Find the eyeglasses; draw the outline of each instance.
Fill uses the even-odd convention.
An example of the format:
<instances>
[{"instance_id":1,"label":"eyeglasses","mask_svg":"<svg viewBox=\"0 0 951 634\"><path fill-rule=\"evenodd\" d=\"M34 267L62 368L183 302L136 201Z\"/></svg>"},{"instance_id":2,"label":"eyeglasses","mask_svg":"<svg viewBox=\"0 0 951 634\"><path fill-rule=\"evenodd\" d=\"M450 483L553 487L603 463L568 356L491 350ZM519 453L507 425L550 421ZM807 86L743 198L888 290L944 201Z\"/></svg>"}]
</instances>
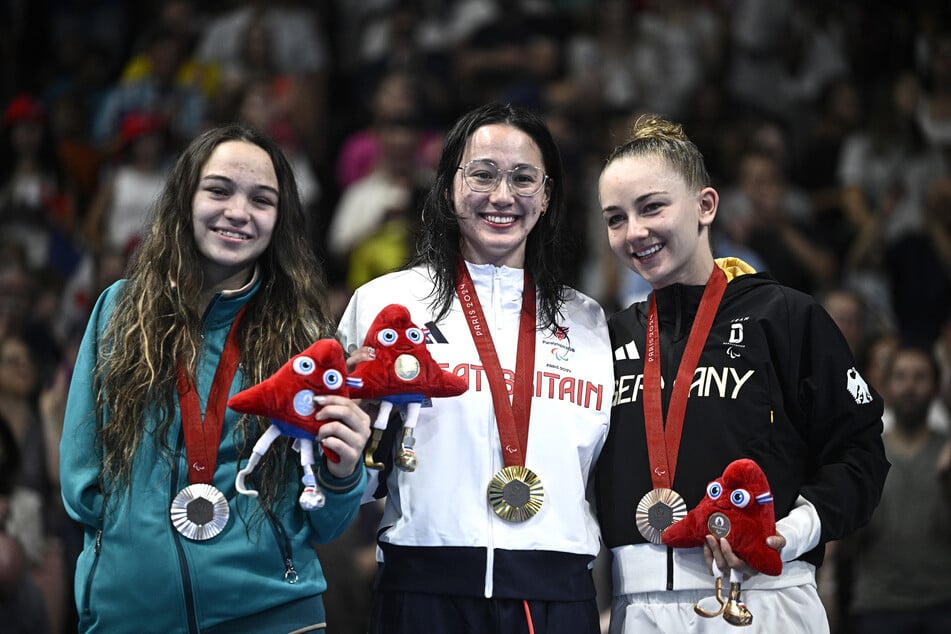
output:
<instances>
[{"instance_id":1,"label":"eyeglasses","mask_svg":"<svg viewBox=\"0 0 951 634\"><path fill-rule=\"evenodd\" d=\"M507 183L509 188L514 194L525 197L532 197L541 190L549 178L540 167L529 165L522 165L510 170L504 170L498 167L494 162L484 159L475 159L456 169L462 170L465 183L472 191L482 193L494 191L501 181L503 172L507 173Z\"/></svg>"}]
</instances>

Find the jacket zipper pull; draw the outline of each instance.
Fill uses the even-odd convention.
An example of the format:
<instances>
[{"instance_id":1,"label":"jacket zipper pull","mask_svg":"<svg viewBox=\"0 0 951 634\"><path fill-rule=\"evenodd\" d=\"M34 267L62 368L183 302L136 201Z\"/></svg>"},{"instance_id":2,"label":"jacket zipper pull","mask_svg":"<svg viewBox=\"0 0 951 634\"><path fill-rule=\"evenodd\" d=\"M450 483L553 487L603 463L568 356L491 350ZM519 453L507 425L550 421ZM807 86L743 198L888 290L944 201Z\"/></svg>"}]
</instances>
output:
<instances>
[{"instance_id":1,"label":"jacket zipper pull","mask_svg":"<svg viewBox=\"0 0 951 634\"><path fill-rule=\"evenodd\" d=\"M285 572L284 579L287 583L291 584L295 584L298 582L299 578L298 572L296 570L293 561L290 557L286 557L284 561L285 565Z\"/></svg>"}]
</instances>

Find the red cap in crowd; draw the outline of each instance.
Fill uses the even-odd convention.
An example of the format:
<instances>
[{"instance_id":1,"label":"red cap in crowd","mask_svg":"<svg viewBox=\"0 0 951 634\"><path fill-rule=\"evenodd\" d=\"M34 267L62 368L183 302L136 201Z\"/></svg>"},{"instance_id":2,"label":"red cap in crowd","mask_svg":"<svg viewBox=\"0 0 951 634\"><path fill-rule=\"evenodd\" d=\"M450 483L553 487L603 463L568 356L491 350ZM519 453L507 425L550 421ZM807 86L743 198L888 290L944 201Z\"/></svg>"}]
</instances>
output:
<instances>
[{"instance_id":1,"label":"red cap in crowd","mask_svg":"<svg viewBox=\"0 0 951 634\"><path fill-rule=\"evenodd\" d=\"M123 118L121 126L121 139L123 146L146 134L162 129L162 121L159 116L148 112L131 112Z\"/></svg>"},{"instance_id":2,"label":"red cap in crowd","mask_svg":"<svg viewBox=\"0 0 951 634\"><path fill-rule=\"evenodd\" d=\"M3 117L3 125L8 126L18 122L26 121L41 122L45 120L45 111L39 101L29 94L24 93L18 95L11 101L6 110Z\"/></svg>"}]
</instances>

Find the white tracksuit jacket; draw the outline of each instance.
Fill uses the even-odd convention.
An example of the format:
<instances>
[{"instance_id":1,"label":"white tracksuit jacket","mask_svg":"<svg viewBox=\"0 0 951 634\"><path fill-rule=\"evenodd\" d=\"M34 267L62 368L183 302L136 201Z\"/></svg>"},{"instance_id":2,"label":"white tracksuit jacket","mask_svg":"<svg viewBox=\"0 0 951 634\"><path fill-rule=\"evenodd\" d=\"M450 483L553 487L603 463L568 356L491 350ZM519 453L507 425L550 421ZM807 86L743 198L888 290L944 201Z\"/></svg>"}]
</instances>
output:
<instances>
[{"instance_id":1,"label":"white tracksuit jacket","mask_svg":"<svg viewBox=\"0 0 951 634\"><path fill-rule=\"evenodd\" d=\"M566 303L556 332L540 330L536 336L534 382L526 465L540 477L546 496L538 515L522 523L510 523L497 517L487 502L486 489L493 475L504 466L489 385L457 297L449 315L438 324L432 323L431 298L432 282L425 267L387 274L362 286L354 294L339 324L338 337L348 352L360 346L374 317L386 304L399 303L408 307L415 323L426 331L431 355L444 368L468 379L469 391L455 398L432 398L432 407L422 407L415 431L418 466L414 472L382 471L388 495L379 534L379 556L384 565L379 588L456 595L548 600L578 600L595 597L590 568L600 546L600 534L588 493L593 468L607 435L613 386L612 358L605 318L600 305L576 291ZM468 264L510 390L514 372L524 271L512 268Z\"/></svg>"}]
</instances>

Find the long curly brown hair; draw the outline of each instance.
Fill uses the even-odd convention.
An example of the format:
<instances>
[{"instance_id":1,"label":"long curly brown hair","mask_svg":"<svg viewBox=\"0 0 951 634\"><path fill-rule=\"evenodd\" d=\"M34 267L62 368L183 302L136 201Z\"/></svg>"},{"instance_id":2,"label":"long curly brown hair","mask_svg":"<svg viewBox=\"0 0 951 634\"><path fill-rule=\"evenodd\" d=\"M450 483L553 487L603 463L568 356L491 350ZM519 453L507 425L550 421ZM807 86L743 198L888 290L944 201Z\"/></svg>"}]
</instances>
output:
<instances>
[{"instance_id":1,"label":"long curly brown hair","mask_svg":"<svg viewBox=\"0 0 951 634\"><path fill-rule=\"evenodd\" d=\"M308 214L302 206L293 172L278 144L265 135L245 126L231 125L212 129L195 139L178 159L155 206L149 232L135 252L129 266L128 281L105 330L97 371L97 439L102 457L102 487L107 494L129 490L133 460L145 437L144 420L158 420L153 438L166 457L172 452L166 435L176 415L176 367L181 362L193 381L201 344L202 314L197 300L203 288L203 275L192 224L192 201L199 183L201 169L217 146L228 141L243 141L262 147L270 157L279 182L278 216L270 244L256 263L261 286L248 305L238 331L245 384L253 385L272 375L286 360L317 339L334 331L326 306L326 284L311 239ZM259 502L267 510L282 493L279 486L296 463L284 441L285 451L270 451L256 470ZM269 423L260 417L243 416L236 430L239 448L247 449Z\"/></svg>"}]
</instances>

